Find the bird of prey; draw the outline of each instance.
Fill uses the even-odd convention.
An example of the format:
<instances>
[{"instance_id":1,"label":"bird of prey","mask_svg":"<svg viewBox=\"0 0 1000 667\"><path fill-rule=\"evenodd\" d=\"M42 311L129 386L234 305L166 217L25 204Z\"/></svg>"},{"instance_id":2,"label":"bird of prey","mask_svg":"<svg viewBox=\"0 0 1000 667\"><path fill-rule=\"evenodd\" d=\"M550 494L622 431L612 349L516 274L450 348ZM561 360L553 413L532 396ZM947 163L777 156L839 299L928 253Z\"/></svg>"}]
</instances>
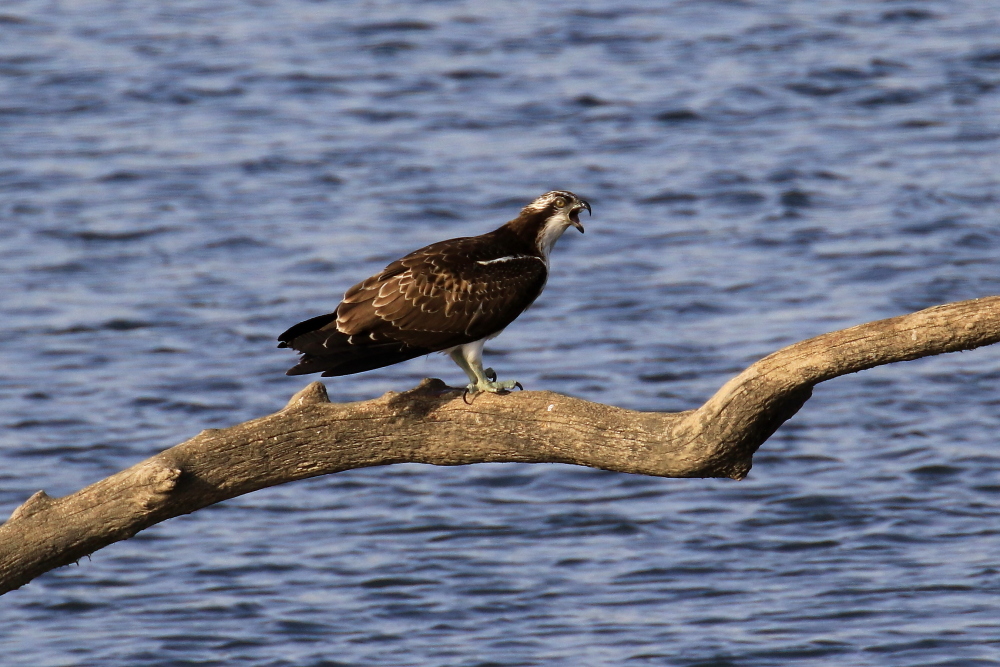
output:
<instances>
[{"instance_id":1,"label":"bird of prey","mask_svg":"<svg viewBox=\"0 0 1000 667\"><path fill-rule=\"evenodd\" d=\"M578 217L583 209L591 212L590 204L568 191L549 191L531 202L514 219L495 230L480 236L450 239L421 248L389 264L383 271L349 288L335 311L297 323L279 336L279 347L300 351L301 359L286 375L297 375L321 372L323 376L342 376L384 367L436 351L446 352L469 377L468 392L506 393L520 384L513 380L499 381L491 368L482 369L482 353L485 342L496 336L534 302L546 285L551 248L569 226L585 231Z\"/></svg>"}]
</instances>

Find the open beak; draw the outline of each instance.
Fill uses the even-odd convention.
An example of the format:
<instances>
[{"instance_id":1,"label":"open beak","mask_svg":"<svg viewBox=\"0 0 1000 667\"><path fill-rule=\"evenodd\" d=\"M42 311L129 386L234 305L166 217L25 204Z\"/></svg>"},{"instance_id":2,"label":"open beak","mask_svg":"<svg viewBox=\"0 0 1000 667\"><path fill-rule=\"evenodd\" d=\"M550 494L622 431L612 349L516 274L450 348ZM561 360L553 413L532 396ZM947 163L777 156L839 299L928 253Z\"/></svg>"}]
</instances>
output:
<instances>
[{"instance_id":1,"label":"open beak","mask_svg":"<svg viewBox=\"0 0 1000 667\"><path fill-rule=\"evenodd\" d=\"M569 217L572 225L582 233L584 233L584 228L579 219L579 215L582 210L586 209L591 216L592 212L590 204L586 201L580 200L578 206L571 212Z\"/></svg>"}]
</instances>

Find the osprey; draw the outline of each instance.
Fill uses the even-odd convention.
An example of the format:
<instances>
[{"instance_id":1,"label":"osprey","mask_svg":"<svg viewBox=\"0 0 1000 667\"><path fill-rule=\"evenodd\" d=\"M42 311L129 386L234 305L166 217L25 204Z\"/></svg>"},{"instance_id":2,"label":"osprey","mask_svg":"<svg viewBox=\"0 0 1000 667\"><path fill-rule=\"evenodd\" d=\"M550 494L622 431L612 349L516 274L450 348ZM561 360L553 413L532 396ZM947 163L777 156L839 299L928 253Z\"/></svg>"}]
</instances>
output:
<instances>
[{"instance_id":1,"label":"osprey","mask_svg":"<svg viewBox=\"0 0 1000 667\"><path fill-rule=\"evenodd\" d=\"M349 288L335 311L298 323L279 336L279 347L300 351L301 359L286 375L297 375L321 372L323 376L343 376L383 367L437 351L447 352L469 377L468 391L507 392L520 384L513 380L499 381L492 369L482 369L482 351L486 341L496 336L534 302L546 285L550 253L556 241L570 225L584 232L578 216L583 209L591 212L590 204L568 191L550 191L523 208L519 215L496 230L479 236L446 240L421 248L388 265L383 271Z\"/></svg>"}]
</instances>

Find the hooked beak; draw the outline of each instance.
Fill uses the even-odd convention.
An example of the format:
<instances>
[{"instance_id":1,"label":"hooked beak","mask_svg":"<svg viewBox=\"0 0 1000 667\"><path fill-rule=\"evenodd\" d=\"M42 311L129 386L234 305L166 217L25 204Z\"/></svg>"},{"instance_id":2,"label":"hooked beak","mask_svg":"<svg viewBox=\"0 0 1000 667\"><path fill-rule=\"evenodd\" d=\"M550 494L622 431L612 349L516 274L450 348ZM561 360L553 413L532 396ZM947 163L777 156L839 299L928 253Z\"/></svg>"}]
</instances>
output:
<instances>
[{"instance_id":1,"label":"hooked beak","mask_svg":"<svg viewBox=\"0 0 1000 667\"><path fill-rule=\"evenodd\" d=\"M585 231L583 226L579 220L579 213L584 209L588 210L588 214L592 215L591 205L587 201L580 200L578 206L571 212L569 217L572 225L582 233Z\"/></svg>"}]
</instances>

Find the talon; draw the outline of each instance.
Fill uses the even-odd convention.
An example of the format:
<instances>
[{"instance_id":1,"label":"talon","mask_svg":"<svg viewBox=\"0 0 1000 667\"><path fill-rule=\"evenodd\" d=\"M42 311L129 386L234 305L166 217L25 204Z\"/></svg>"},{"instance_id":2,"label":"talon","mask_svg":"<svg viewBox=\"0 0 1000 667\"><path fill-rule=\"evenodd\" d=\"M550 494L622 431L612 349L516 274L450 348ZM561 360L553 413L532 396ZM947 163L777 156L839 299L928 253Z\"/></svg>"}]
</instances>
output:
<instances>
[{"instance_id":1,"label":"talon","mask_svg":"<svg viewBox=\"0 0 1000 667\"><path fill-rule=\"evenodd\" d=\"M489 381L494 382L497 380L497 375L493 368L488 368L483 371L485 376Z\"/></svg>"},{"instance_id":2,"label":"talon","mask_svg":"<svg viewBox=\"0 0 1000 667\"><path fill-rule=\"evenodd\" d=\"M520 382L515 382L515 385L513 385L519 389L519 390L524 391L524 389Z\"/></svg>"},{"instance_id":3,"label":"talon","mask_svg":"<svg viewBox=\"0 0 1000 667\"><path fill-rule=\"evenodd\" d=\"M466 388L463 393L463 402L467 405L472 405L471 403L467 401L467 397L469 393L469 389L467 388Z\"/></svg>"}]
</instances>

